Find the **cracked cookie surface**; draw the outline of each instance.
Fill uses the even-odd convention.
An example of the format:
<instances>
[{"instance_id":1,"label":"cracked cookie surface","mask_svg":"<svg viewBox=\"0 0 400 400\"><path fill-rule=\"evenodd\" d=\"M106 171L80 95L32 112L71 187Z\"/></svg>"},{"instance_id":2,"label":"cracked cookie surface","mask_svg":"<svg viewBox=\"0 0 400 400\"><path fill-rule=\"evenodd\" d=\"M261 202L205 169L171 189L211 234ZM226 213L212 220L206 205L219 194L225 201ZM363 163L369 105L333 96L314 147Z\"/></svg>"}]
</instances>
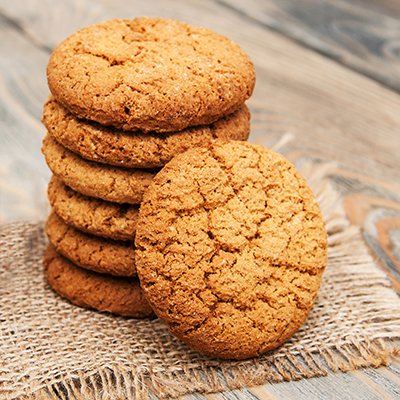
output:
<instances>
[{"instance_id":1,"label":"cracked cookie surface","mask_svg":"<svg viewBox=\"0 0 400 400\"><path fill-rule=\"evenodd\" d=\"M118 276L127 276L125 277L137 276L135 257L135 249L133 241L119 241L108 239L85 233L73 227L68 225L53 211L52 211L48 218L46 225L46 233L51 243L59 253L70 260L75 264L83 268L102 273Z\"/></svg>"},{"instance_id":2,"label":"cracked cookie surface","mask_svg":"<svg viewBox=\"0 0 400 400\"><path fill-rule=\"evenodd\" d=\"M48 132L43 141L42 152L44 154L46 162L52 172L68 186L80 193L88 196L95 197L112 202L121 203L138 204L142 201L143 194L159 169L135 169L121 168L86 160L62 146Z\"/></svg>"},{"instance_id":3,"label":"cracked cookie surface","mask_svg":"<svg viewBox=\"0 0 400 400\"><path fill-rule=\"evenodd\" d=\"M118 240L133 240L135 234L139 209L139 205L121 204L83 195L66 186L60 179L53 175L49 183L47 193L50 204L59 217L63 219L65 223L74 227L82 231L103 237Z\"/></svg>"},{"instance_id":4,"label":"cracked cookie surface","mask_svg":"<svg viewBox=\"0 0 400 400\"><path fill-rule=\"evenodd\" d=\"M177 131L189 126L209 124L239 108L251 96L255 82L254 65L241 48L226 37L204 28L192 26L175 20L142 17L131 20L123 19L110 20L84 28L60 43L52 53L47 68L48 85L54 96L76 116L127 130L139 129L143 131Z\"/></svg>"},{"instance_id":5,"label":"cracked cookie surface","mask_svg":"<svg viewBox=\"0 0 400 400\"><path fill-rule=\"evenodd\" d=\"M50 243L46 249L43 263L46 278L50 285L58 294L72 302L72 303L85 308L91 308L101 311L105 311L124 316L139 318L154 316L153 312L146 299L142 290L138 279L133 277L117 277L98 273L78 267L58 253Z\"/></svg>"},{"instance_id":6,"label":"cracked cookie surface","mask_svg":"<svg viewBox=\"0 0 400 400\"><path fill-rule=\"evenodd\" d=\"M140 208L136 236L136 264L142 287L155 312L169 327L171 333L192 347L212 356L231 359L243 359L259 355L277 347L295 333L305 320L315 300L327 261L327 234L319 207L304 179L284 157L255 144L240 142L217 141L210 146L191 150L174 158L155 178L146 193Z\"/></svg>"},{"instance_id":7,"label":"cracked cookie surface","mask_svg":"<svg viewBox=\"0 0 400 400\"><path fill-rule=\"evenodd\" d=\"M250 131L250 113L246 105L241 106L237 111L209 125L204 125L187 128L181 131L169 133L141 132L133 132L120 130L77 118L51 96L45 104L42 121L47 129L58 142L75 153L86 159L116 166L132 168L150 168L163 166L175 156L193 147L208 144L215 138L247 141Z\"/></svg>"}]
</instances>

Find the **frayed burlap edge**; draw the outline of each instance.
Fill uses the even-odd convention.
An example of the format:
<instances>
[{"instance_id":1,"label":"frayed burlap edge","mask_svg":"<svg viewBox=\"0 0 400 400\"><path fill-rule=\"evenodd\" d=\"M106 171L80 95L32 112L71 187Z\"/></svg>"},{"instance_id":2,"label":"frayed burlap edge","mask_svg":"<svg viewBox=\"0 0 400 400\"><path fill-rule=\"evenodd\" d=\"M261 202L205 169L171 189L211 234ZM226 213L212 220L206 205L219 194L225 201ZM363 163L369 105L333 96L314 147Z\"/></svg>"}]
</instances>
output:
<instances>
[{"instance_id":1,"label":"frayed burlap edge","mask_svg":"<svg viewBox=\"0 0 400 400\"><path fill-rule=\"evenodd\" d=\"M328 178L334 169L332 165L306 163L300 170L313 190L326 220L329 237L329 255L328 268L337 270L337 279L347 280L356 279L363 272L374 275L366 284L367 290L360 294L366 296L372 307L382 303L389 303L393 305L393 311L388 315L383 315L376 310L376 315L368 317L374 326L365 331L353 332L331 341L318 340L314 343L303 346L300 340L291 339L278 349L255 359L238 362L222 361L206 358L195 365L189 363L164 371L156 370L149 373L148 369L137 367L105 366L95 371L80 370L61 376L46 377L32 388L32 381L28 375L26 379L31 387L28 392L22 381L13 391L6 389L2 392L1 369L0 373L0 393L6 394L6 398L49 399L147 399L154 396L162 398L176 397L195 392L210 393L273 382L278 382L324 376L330 371L348 371L364 367L376 367L389 364L393 358L399 356L398 340L400 336L400 301L390 286L390 282L374 263L368 252L357 228L350 226L345 216L338 193L331 186ZM38 225L26 224L27 228L36 234L43 229ZM346 277L340 267L345 267Z\"/></svg>"},{"instance_id":2,"label":"frayed burlap edge","mask_svg":"<svg viewBox=\"0 0 400 400\"><path fill-rule=\"evenodd\" d=\"M146 400L150 398L150 393L160 398L175 398L192 393L212 393L260 385L267 383L273 383L326 376L329 370L334 372L339 371L346 372L364 367L377 367L389 364L392 358L399 355L399 348L387 340L380 339L341 348L320 348L318 353L303 353L299 356L288 355L281 357L271 357L261 363L254 360L252 365L248 364L209 366L205 365L197 369L188 368L169 374L158 372L151 375L143 374L138 371L124 371L105 369L89 376L81 371L76 377L64 377L59 384L52 384L32 395L31 399L54 399L54 392L61 399L65 400L74 399L125 399Z\"/></svg>"}]
</instances>

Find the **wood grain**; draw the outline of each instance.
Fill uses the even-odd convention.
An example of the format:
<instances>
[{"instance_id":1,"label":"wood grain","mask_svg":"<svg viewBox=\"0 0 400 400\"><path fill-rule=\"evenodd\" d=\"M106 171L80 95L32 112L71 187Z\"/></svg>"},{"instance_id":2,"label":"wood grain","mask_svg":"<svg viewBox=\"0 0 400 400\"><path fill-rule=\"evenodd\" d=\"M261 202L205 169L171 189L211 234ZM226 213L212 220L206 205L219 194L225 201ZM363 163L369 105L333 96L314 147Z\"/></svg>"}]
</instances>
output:
<instances>
[{"instance_id":1,"label":"wood grain","mask_svg":"<svg viewBox=\"0 0 400 400\"><path fill-rule=\"evenodd\" d=\"M341 0L268 0L264 1L250 0L243 2L239 0L221 0L223 4L238 10L262 25L288 36L310 48L335 60L399 92L400 88L400 19L400 3L393 0L386 0L382 2L370 0L345 1Z\"/></svg>"},{"instance_id":2,"label":"wood grain","mask_svg":"<svg viewBox=\"0 0 400 400\"><path fill-rule=\"evenodd\" d=\"M382 198L369 196L359 193L345 197L344 204L349 219L352 224L357 226L361 226L364 239L368 245L371 254L380 266L392 280L393 286L400 295L400 259L399 254L400 232L400 204Z\"/></svg>"},{"instance_id":3,"label":"wood grain","mask_svg":"<svg viewBox=\"0 0 400 400\"><path fill-rule=\"evenodd\" d=\"M21 219L43 219L48 212L45 192L50 173L40 152L41 142L45 132L40 120L42 106L48 95L45 70L50 51L63 39L81 27L110 18L118 17L131 18L142 15L174 18L215 30L226 35L241 45L254 61L257 75L256 91L249 103L252 113L252 131L250 140L270 147L278 145L279 151L298 166L307 160L335 163L336 167L332 173L332 182L345 198L344 205L350 222L359 227L373 257L392 280L394 287L399 291L400 257L400 97L396 90L400 92L400 6L397 0L306 0L299 2L292 0L219 0L179 0L143 2L138 0L99 0L95 2L87 0L0 0L0 202L0 223ZM367 369L358 373L332 374L319 378L232 391L207 397L200 394L184 396L184 400L199 399L359 399L400 398L400 367L395 363L387 368Z\"/></svg>"},{"instance_id":4,"label":"wood grain","mask_svg":"<svg viewBox=\"0 0 400 400\"><path fill-rule=\"evenodd\" d=\"M37 220L42 219L47 213L47 203L44 198L45 188L50 175L47 170L40 151L41 143L45 130L40 121L43 101L47 98L48 92L45 81L45 73L43 69L48 59L47 53L37 50L31 43L14 25L4 18L0 18L0 84L0 204L0 222L4 222L17 219L28 219Z\"/></svg>"}]
</instances>

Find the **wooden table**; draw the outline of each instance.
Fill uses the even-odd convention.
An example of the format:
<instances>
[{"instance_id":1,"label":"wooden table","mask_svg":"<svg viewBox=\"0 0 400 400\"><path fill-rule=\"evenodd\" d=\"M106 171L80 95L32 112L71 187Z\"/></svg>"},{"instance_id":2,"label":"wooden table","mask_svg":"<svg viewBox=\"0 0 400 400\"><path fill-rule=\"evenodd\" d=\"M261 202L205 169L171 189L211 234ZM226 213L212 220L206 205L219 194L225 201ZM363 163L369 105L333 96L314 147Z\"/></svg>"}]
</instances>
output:
<instances>
[{"instance_id":1,"label":"wooden table","mask_svg":"<svg viewBox=\"0 0 400 400\"><path fill-rule=\"evenodd\" d=\"M250 140L269 147L279 145L279 151L296 164L306 159L332 161L337 165L332 179L336 188L345 197L344 204L350 222L361 228L365 242L377 263L391 278L394 289L400 292L400 3L395 0L172 0L168 1L110 0L0 0L0 223L22 220L44 220L49 212L45 193L50 174L39 149L45 131L40 121L43 105L48 95L45 72L47 61L54 46L79 28L103 20L116 17L131 18L142 15L168 17L207 27L226 35L239 44L252 57L257 75L256 91L249 103L252 113L252 131ZM400 362L396 361L389 366L344 373L329 373L326 377L254 387L215 395L189 395L185 399L389 399L400 398Z\"/></svg>"}]
</instances>

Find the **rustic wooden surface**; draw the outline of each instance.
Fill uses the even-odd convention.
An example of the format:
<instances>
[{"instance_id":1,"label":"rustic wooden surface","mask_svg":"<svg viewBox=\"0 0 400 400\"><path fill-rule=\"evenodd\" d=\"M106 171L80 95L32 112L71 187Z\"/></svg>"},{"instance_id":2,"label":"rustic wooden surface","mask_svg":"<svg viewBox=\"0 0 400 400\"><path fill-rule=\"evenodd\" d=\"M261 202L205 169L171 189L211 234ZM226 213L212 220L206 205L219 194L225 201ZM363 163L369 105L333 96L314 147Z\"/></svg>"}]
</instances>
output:
<instances>
[{"instance_id":1,"label":"rustic wooden surface","mask_svg":"<svg viewBox=\"0 0 400 400\"><path fill-rule=\"evenodd\" d=\"M400 4L397 0L157 0L153 1L125 0L0 0L0 223L22 220L43 220L47 216L48 206L45 193L50 173L40 152L41 142L45 132L40 120L43 105L48 95L45 72L48 57L55 45L81 27L113 17L131 18L142 15L168 17L207 27L226 35L238 43L251 57L256 67L257 81L255 93L249 103L252 113L252 132L250 140L271 147L280 142L280 152L297 165L307 160L336 162L336 169L331 178L345 199L344 204L349 220L361 228L365 242L377 263L391 278L395 289L400 293ZM205 396L198 394L184 396L184 400L205 399L391 399L400 398L400 362L395 360L390 366L345 373L332 373L320 378L267 385Z\"/></svg>"},{"instance_id":2,"label":"rustic wooden surface","mask_svg":"<svg viewBox=\"0 0 400 400\"><path fill-rule=\"evenodd\" d=\"M244 2L240 0L222 0L223 4L241 12L261 25L279 32L300 42L304 45L386 85L400 93L400 2L393 0L310 0L295 1L291 0L270 0L266 1L250 0Z\"/></svg>"}]
</instances>

